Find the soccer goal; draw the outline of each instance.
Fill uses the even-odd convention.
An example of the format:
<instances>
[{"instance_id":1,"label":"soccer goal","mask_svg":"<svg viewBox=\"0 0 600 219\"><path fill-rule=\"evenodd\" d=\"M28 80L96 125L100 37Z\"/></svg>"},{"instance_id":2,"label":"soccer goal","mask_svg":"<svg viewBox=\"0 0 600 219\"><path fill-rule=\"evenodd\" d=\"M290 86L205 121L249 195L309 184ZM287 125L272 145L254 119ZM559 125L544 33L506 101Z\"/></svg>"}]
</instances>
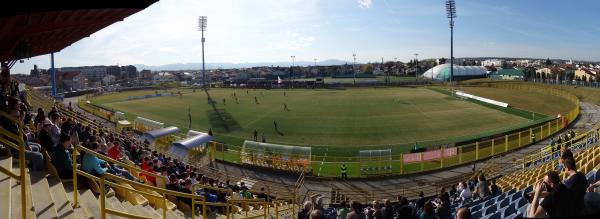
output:
<instances>
[{"instance_id":1,"label":"soccer goal","mask_svg":"<svg viewBox=\"0 0 600 219\"><path fill-rule=\"evenodd\" d=\"M392 173L392 160L391 149L384 149L382 150L363 150L359 151L361 176L376 175L386 175Z\"/></svg>"}]
</instances>

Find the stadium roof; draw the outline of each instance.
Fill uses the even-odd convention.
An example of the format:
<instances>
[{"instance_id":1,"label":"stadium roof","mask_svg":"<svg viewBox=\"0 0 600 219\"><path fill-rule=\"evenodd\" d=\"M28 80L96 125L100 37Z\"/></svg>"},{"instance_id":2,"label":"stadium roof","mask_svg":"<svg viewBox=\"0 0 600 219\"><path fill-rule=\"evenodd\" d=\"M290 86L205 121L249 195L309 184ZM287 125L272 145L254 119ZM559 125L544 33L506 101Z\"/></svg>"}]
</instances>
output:
<instances>
[{"instance_id":1,"label":"stadium roof","mask_svg":"<svg viewBox=\"0 0 600 219\"><path fill-rule=\"evenodd\" d=\"M494 75L498 75L515 76L524 76L524 72L522 70L518 69L501 69L495 73L494 74Z\"/></svg>"},{"instance_id":2,"label":"stadium roof","mask_svg":"<svg viewBox=\"0 0 600 219\"><path fill-rule=\"evenodd\" d=\"M178 127L172 126L164 128L163 128L150 131L144 133L142 137L147 139L154 140L161 137L171 135L176 133L180 131Z\"/></svg>"},{"instance_id":3,"label":"stadium roof","mask_svg":"<svg viewBox=\"0 0 600 219\"><path fill-rule=\"evenodd\" d=\"M213 136L211 136L205 133L200 133L202 134L195 135L191 137L172 143L174 144L169 148L169 152L174 155L181 157L183 157L187 156L189 150L194 148L199 147L213 140Z\"/></svg>"},{"instance_id":4,"label":"stadium roof","mask_svg":"<svg viewBox=\"0 0 600 219\"><path fill-rule=\"evenodd\" d=\"M453 65L453 77L478 76L483 76L487 74L487 69L482 66L463 66ZM442 80L448 80L450 77L450 64L442 64L434 67L428 70L421 75L421 77L429 79Z\"/></svg>"},{"instance_id":5,"label":"stadium roof","mask_svg":"<svg viewBox=\"0 0 600 219\"><path fill-rule=\"evenodd\" d=\"M303 155L310 156L311 152L311 147L295 146L278 144L264 143L246 140L245 140L243 144L243 149L242 147L243 152L250 153L257 153L262 154L271 153L283 155Z\"/></svg>"},{"instance_id":6,"label":"stadium roof","mask_svg":"<svg viewBox=\"0 0 600 219\"><path fill-rule=\"evenodd\" d=\"M4 2L0 8L0 61L12 61L57 52L74 43L106 27L146 8L159 0L97 0L75 1L60 0L48 1L21 0Z\"/></svg>"}]
</instances>

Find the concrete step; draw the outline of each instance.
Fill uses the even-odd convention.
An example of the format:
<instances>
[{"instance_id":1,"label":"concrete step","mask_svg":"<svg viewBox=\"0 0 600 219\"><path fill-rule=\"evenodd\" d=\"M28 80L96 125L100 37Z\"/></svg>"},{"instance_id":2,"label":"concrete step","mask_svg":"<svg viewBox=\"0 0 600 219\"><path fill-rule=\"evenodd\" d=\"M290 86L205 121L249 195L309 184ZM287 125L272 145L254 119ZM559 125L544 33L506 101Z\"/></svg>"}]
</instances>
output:
<instances>
[{"instance_id":1,"label":"concrete step","mask_svg":"<svg viewBox=\"0 0 600 219\"><path fill-rule=\"evenodd\" d=\"M21 218L21 184L16 180L11 178L11 207L12 209L11 214L11 218ZM28 206L26 213L26 217L35 219L36 218L34 210L32 206L30 183L29 179L25 182L28 188L27 188L25 197L26 201L26 205ZM20 174L20 169L17 165L13 164L13 173ZM26 169L26 179L29 178L29 171L30 170Z\"/></svg>"},{"instance_id":2,"label":"concrete step","mask_svg":"<svg viewBox=\"0 0 600 219\"><path fill-rule=\"evenodd\" d=\"M32 196L33 207L35 211L36 218L41 219L52 219L59 218L55 207L55 203L52 197L47 179L46 178L46 173L43 171L32 171L29 178L31 185Z\"/></svg>"},{"instance_id":3,"label":"concrete step","mask_svg":"<svg viewBox=\"0 0 600 219\"><path fill-rule=\"evenodd\" d=\"M152 217L152 214L147 211L142 205L134 205L128 201L124 201L123 203L122 201L123 206L124 206L128 213L142 216L147 217Z\"/></svg>"},{"instance_id":4,"label":"concrete step","mask_svg":"<svg viewBox=\"0 0 600 219\"><path fill-rule=\"evenodd\" d=\"M157 218L162 218L162 209L155 209L152 207L148 205L147 205L145 206L144 206L142 210L144 210L144 209L151 214L152 217Z\"/></svg>"},{"instance_id":5,"label":"concrete step","mask_svg":"<svg viewBox=\"0 0 600 219\"><path fill-rule=\"evenodd\" d=\"M50 188L50 192L55 203L55 207L59 218L64 219L74 219L78 218L74 211L72 207L72 202L70 201L62 183L59 178L53 177L49 177L47 180Z\"/></svg>"},{"instance_id":6,"label":"concrete step","mask_svg":"<svg viewBox=\"0 0 600 219\"><path fill-rule=\"evenodd\" d=\"M117 210L125 212L127 212L127 211L122 205L121 201L116 198L117 197L111 196L113 197L106 198L105 204L107 208L114 209L112 210ZM122 217L114 215L107 214L107 217L116 218L120 219L126 217Z\"/></svg>"},{"instance_id":7,"label":"concrete step","mask_svg":"<svg viewBox=\"0 0 600 219\"><path fill-rule=\"evenodd\" d=\"M100 210L99 203L98 199L94 196L93 192L89 189L80 189L79 192L79 203L80 207L86 209L90 216L94 217L92 218L100 219Z\"/></svg>"},{"instance_id":8,"label":"concrete step","mask_svg":"<svg viewBox=\"0 0 600 219\"><path fill-rule=\"evenodd\" d=\"M11 214L11 211L18 210L11 207L11 178L0 171L0 218L10 218ZM7 170L12 170L12 157L7 156L5 157L0 157L0 167L1 167Z\"/></svg>"},{"instance_id":9,"label":"concrete step","mask_svg":"<svg viewBox=\"0 0 600 219\"><path fill-rule=\"evenodd\" d=\"M87 219L92 218L92 216L88 211L87 209L81 207L81 203L80 206L76 208L73 208L73 210L75 214L75 218L80 219L80 218L84 218ZM66 182L68 183L63 183L63 187L67 195L67 197L72 207L73 201L73 186L72 182Z\"/></svg>"}]
</instances>

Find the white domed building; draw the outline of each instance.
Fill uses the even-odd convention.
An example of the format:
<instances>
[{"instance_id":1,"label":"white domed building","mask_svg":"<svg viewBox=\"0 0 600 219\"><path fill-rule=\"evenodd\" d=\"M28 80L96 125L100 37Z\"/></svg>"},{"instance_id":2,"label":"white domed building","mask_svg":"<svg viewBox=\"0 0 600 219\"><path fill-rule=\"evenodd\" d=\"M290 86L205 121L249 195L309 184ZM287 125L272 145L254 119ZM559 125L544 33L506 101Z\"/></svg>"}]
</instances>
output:
<instances>
[{"instance_id":1,"label":"white domed building","mask_svg":"<svg viewBox=\"0 0 600 219\"><path fill-rule=\"evenodd\" d=\"M463 80L477 78L483 78L487 76L488 72L486 68L482 66L463 66L453 65L453 80ZM429 79L446 81L450 79L450 64L442 64L434 67L428 70L421 75L422 78Z\"/></svg>"}]
</instances>

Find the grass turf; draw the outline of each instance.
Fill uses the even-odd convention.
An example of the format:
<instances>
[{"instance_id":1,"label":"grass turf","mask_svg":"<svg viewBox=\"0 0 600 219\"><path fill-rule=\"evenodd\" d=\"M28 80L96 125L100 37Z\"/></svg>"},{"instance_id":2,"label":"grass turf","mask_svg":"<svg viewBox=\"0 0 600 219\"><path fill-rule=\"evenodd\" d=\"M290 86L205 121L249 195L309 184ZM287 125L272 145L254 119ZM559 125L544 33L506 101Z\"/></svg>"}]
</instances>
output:
<instances>
[{"instance_id":1,"label":"grass turf","mask_svg":"<svg viewBox=\"0 0 600 219\"><path fill-rule=\"evenodd\" d=\"M344 90L253 90L237 89L210 89L210 94L215 101L216 110L208 102L205 93L200 90L183 90L183 97L175 96L161 97L137 100L127 100L127 96L141 96L147 94L154 94L155 91L135 91L111 94L94 98L91 102L110 108L124 112L132 119L134 115L145 117L184 129L188 127L188 107L191 108L193 130L206 131L211 127L218 140L240 146L244 139L252 139L252 130L257 129L259 136L264 132L268 142L296 145L314 146L313 154L333 153L355 156L358 147L373 146L377 148L393 148L394 152L405 151L410 147L393 147L411 145L416 141L423 145L469 139L479 135L500 132L508 127L516 127L531 123L529 120L446 95L424 88L362 88ZM233 96L234 91L239 100L237 105ZM279 133L274 127L273 121L277 121ZM284 110L284 104L288 106L289 110ZM255 95L259 103L254 102ZM340 146L346 150L337 150Z\"/></svg>"}]
</instances>

